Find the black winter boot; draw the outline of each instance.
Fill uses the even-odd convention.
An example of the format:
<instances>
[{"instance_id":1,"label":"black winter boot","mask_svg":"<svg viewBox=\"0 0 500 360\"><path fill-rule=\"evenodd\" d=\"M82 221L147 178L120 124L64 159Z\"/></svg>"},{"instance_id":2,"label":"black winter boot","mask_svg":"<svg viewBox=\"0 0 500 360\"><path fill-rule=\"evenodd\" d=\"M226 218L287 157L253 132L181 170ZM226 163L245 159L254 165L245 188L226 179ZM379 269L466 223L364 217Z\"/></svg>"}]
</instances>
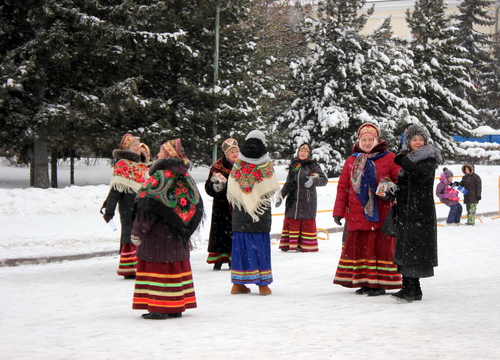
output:
<instances>
[{"instance_id":1,"label":"black winter boot","mask_svg":"<svg viewBox=\"0 0 500 360\"><path fill-rule=\"evenodd\" d=\"M148 314L141 316L143 319L155 320L163 320L168 318L169 316L169 314L165 313L161 313L151 312Z\"/></svg>"},{"instance_id":2,"label":"black winter boot","mask_svg":"<svg viewBox=\"0 0 500 360\"><path fill-rule=\"evenodd\" d=\"M421 300L423 295L420 287L419 278L413 278L403 277L403 286L401 290L397 293L391 296L399 301L405 301L410 303L416 300Z\"/></svg>"},{"instance_id":3,"label":"black winter boot","mask_svg":"<svg viewBox=\"0 0 500 360\"><path fill-rule=\"evenodd\" d=\"M399 300L404 300L404 297L406 293L406 289L408 288L408 280L409 278L403 276L402 279L402 286L401 290L396 293L392 294L391 297L396 299Z\"/></svg>"},{"instance_id":4,"label":"black winter boot","mask_svg":"<svg viewBox=\"0 0 500 360\"><path fill-rule=\"evenodd\" d=\"M420 286L419 278L416 278L414 279L415 283L415 295L414 300L418 301L422 300L423 294L423 293Z\"/></svg>"},{"instance_id":5,"label":"black winter boot","mask_svg":"<svg viewBox=\"0 0 500 360\"><path fill-rule=\"evenodd\" d=\"M214 265L213 268L214 271L220 271L223 263L222 260L217 261Z\"/></svg>"}]
</instances>

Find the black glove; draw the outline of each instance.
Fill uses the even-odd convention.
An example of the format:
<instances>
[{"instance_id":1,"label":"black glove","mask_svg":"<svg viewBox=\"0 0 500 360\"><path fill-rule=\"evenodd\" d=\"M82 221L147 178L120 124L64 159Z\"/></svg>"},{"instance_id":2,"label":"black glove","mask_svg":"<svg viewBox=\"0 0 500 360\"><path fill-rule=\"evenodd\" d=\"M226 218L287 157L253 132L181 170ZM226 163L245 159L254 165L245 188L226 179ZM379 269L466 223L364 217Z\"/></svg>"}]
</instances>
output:
<instances>
[{"instance_id":1,"label":"black glove","mask_svg":"<svg viewBox=\"0 0 500 360\"><path fill-rule=\"evenodd\" d=\"M282 199L279 199L277 202L276 200L275 207L280 207L280 206L282 203Z\"/></svg>"},{"instance_id":2,"label":"black glove","mask_svg":"<svg viewBox=\"0 0 500 360\"><path fill-rule=\"evenodd\" d=\"M460 182L456 181L451 184L454 186L460 186Z\"/></svg>"},{"instance_id":3,"label":"black glove","mask_svg":"<svg viewBox=\"0 0 500 360\"><path fill-rule=\"evenodd\" d=\"M395 194L394 196L390 191L387 191L384 196L379 196L379 197L382 201L391 202L395 200L396 198Z\"/></svg>"},{"instance_id":4,"label":"black glove","mask_svg":"<svg viewBox=\"0 0 500 360\"><path fill-rule=\"evenodd\" d=\"M341 221L343 217L337 215L333 216L334 220L334 221L337 225L342 226L342 225Z\"/></svg>"},{"instance_id":5,"label":"black glove","mask_svg":"<svg viewBox=\"0 0 500 360\"><path fill-rule=\"evenodd\" d=\"M103 217L106 223L108 223L113 217L113 216L105 214L104 213Z\"/></svg>"}]
</instances>

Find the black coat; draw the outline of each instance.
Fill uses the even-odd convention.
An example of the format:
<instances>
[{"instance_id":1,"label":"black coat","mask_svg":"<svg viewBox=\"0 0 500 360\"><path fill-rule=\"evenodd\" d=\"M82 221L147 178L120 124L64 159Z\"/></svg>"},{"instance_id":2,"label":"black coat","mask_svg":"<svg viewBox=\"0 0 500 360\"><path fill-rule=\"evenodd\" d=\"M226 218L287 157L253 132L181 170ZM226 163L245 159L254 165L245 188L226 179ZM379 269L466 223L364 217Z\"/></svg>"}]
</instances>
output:
<instances>
[{"instance_id":1,"label":"black coat","mask_svg":"<svg viewBox=\"0 0 500 360\"><path fill-rule=\"evenodd\" d=\"M398 266L424 270L438 265L437 250L437 233L436 214L433 193L435 170L441 159L439 151L428 145L415 151L409 156L399 153L393 161L402 168L399 174L397 183L399 188L397 195L398 221L394 261Z\"/></svg>"},{"instance_id":2,"label":"black coat","mask_svg":"<svg viewBox=\"0 0 500 360\"><path fill-rule=\"evenodd\" d=\"M293 219L315 219L317 211L317 195L316 186L324 186L328 183L328 179L322 170L319 164L314 161L302 161L302 165L297 173L297 179L295 180L295 174L293 168L298 160L291 162L287 177L286 182L281 190L282 197L286 197L285 217ZM306 188L304 185L311 173L315 173L319 176L313 179L313 186Z\"/></svg>"},{"instance_id":3,"label":"black coat","mask_svg":"<svg viewBox=\"0 0 500 360\"><path fill-rule=\"evenodd\" d=\"M115 209L118 205L118 209L120 216L121 229L120 242L120 249L126 244L131 243L131 234L133 222L134 221L133 214L134 204L136 193L128 193L116 190L111 188L103 205L106 208L105 213L109 215L114 216Z\"/></svg>"},{"instance_id":4,"label":"black coat","mask_svg":"<svg viewBox=\"0 0 500 360\"><path fill-rule=\"evenodd\" d=\"M120 190L112 187L109 192L107 197L102 206L105 210L105 214L111 217L114 217L117 205L120 216L121 229L120 242L120 252L123 245L131 243L131 233L134 219L133 214L134 204L136 193L132 188L128 188L127 191ZM128 150L115 149L113 152L113 157L117 160L125 159L139 163L144 161L145 159L142 154L140 155Z\"/></svg>"},{"instance_id":5,"label":"black coat","mask_svg":"<svg viewBox=\"0 0 500 360\"><path fill-rule=\"evenodd\" d=\"M221 172L227 179L232 168L232 164L225 158L220 159L211 167L209 175L205 185L205 190L207 194L213 198L211 225L209 237L208 250L209 253L226 254L230 254L232 250L232 222L231 207L227 199L227 184L220 192L216 192L214 188L214 183L211 179L213 172Z\"/></svg>"}]
</instances>

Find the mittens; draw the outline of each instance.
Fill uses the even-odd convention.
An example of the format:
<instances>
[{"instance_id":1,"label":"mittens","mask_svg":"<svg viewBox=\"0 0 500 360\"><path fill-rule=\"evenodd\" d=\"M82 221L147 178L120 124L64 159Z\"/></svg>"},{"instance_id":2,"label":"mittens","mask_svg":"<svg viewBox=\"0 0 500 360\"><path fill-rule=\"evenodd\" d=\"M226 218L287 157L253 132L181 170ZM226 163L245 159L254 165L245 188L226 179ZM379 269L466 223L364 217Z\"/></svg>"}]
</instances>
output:
<instances>
[{"instance_id":1,"label":"mittens","mask_svg":"<svg viewBox=\"0 0 500 360\"><path fill-rule=\"evenodd\" d=\"M342 217L337 215L335 215L334 217L333 215L334 221L337 225L342 226L341 219L342 221Z\"/></svg>"},{"instance_id":2,"label":"mittens","mask_svg":"<svg viewBox=\"0 0 500 360\"><path fill-rule=\"evenodd\" d=\"M113 216L105 214L104 213L103 217L106 223L108 223L113 217Z\"/></svg>"},{"instance_id":3,"label":"mittens","mask_svg":"<svg viewBox=\"0 0 500 360\"><path fill-rule=\"evenodd\" d=\"M140 237L133 235L131 235L131 240L134 245L138 246L142 244L142 239Z\"/></svg>"},{"instance_id":4,"label":"mittens","mask_svg":"<svg viewBox=\"0 0 500 360\"><path fill-rule=\"evenodd\" d=\"M310 188L313 184L313 180L314 179L310 178L304 183L304 185L306 188Z\"/></svg>"},{"instance_id":5,"label":"mittens","mask_svg":"<svg viewBox=\"0 0 500 360\"><path fill-rule=\"evenodd\" d=\"M226 187L227 183L228 182L216 182L218 183L214 183L213 187L216 192L220 192Z\"/></svg>"}]
</instances>

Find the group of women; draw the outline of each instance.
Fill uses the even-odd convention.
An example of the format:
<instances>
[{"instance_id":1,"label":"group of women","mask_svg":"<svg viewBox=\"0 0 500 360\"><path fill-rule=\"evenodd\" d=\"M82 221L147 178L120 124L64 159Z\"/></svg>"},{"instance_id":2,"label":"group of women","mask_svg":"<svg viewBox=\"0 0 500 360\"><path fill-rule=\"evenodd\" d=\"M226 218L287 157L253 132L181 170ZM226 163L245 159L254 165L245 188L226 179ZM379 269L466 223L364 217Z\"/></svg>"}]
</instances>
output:
<instances>
[{"instance_id":1,"label":"group of women","mask_svg":"<svg viewBox=\"0 0 500 360\"><path fill-rule=\"evenodd\" d=\"M358 130L352 154L346 161L339 178L333 213L335 223L345 222L342 252L333 283L350 288L357 288L356 294L371 296L383 295L387 289L401 289L391 297L408 302L423 299L419 279L433 275L433 268L437 265L436 220L433 196L433 184L435 169L442 160L439 150L430 145L427 130L418 126L411 126L406 133L404 146L397 155L389 151L386 142L380 139L379 129L374 124L363 124ZM190 162L185 155L180 139L170 140L161 145L157 162L149 163L149 148L127 133L113 154L118 161L115 165L108 196L103 206L105 222L111 221L118 203L122 229L118 274L127 278L135 278L133 308L149 311L141 316L146 319L163 319L181 316L186 309L197 307L189 256L191 248L190 238L198 228L203 217L203 201L193 179L189 174ZM231 270L232 294L247 294L252 291L247 285L256 284L262 296L271 295L272 272L270 240L271 220L271 205L275 200L277 208L285 200L285 213L279 249L285 252L318 252L316 222L317 202L316 187L326 185L329 181L320 166L313 158L313 148L306 142L299 146L296 157L290 164L285 185L280 188L267 148L264 133L254 130L247 135L241 147L234 138L225 139L221 146L224 155L211 166L205 186L206 193L213 198L213 203L207 262L217 271L226 263ZM397 237L385 235L381 229L395 199L396 205ZM377 187L381 180L397 183L397 192L383 196L377 195Z\"/></svg>"}]
</instances>

